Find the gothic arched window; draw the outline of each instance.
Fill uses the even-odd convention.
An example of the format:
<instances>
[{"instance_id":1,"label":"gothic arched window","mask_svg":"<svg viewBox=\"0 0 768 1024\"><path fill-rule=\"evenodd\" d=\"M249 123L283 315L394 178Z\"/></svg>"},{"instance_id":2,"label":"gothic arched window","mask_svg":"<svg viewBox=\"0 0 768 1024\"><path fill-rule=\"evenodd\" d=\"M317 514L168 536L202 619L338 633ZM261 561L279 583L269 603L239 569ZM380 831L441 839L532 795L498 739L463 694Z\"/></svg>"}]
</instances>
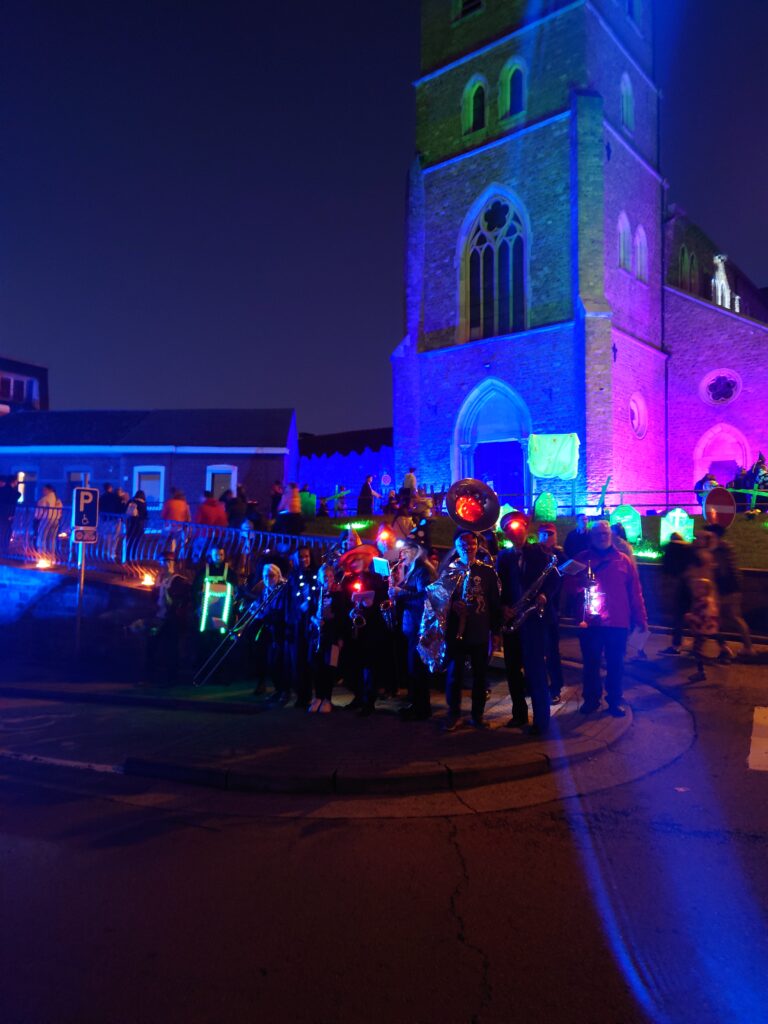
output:
<instances>
[{"instance_id":1,"label":"gothic arched window","mask_svg":"<svg viewBox=\"0 0 768 1024\"><path fill-rule=\"evenodd\" d=\"M628 75L626 73L622 76L620 89L621 95L621 122L623 129L629 133L633 133L635 129L635 108L634 95L631 82Z\"/></svg>"},{"instance_id":2,"label":"gothic arched window","mask_svg":"<svg viewBox=\"0 0 768 1024\"><path fill-rule=\"evenodd\" d=\"M689 290L690 284L691 257L687 248L684 244L680 249L679 262L679 287L684 290Z\"/></svg>"},{"instance_id":3,"label":"gothic arched window","mask_svg":"<svg viewBox=\"0 0 768 1024\"><path fill-rule=\"evenodd\" d=\"M641 225L636 229L634 244L634 258L635 274L638 280L648 283L648 247L646 233Z\"/></svg>"},{"instance_id":4,"label":"gothic arched window","mask_svg":"<svg viewBox=\"0 0 768 1024\"><path fill-rule=\"evenodd\" d=\"M484 79L479 76L474 76L465 88L462 100L462 128L464 135L479 131L486 127L486 106L487 84Z\"/></svg>"},{"instance_id":5,"label":"gothic arched window","mask_svg":"<svg viewBox=\"0 0 768 1024\"><path fill-rule=\"evenodd\" d=\"M469 232L466 251L466 321L470 340L495 336L525 329L526 306L525 297L525 237L523 221L507 199L499 197L489 201Z\"/></svg>"},{"instance_id":6,"label":"gothic arched window","mask_svg":"<svg viewBox=\"0 0 768 1024\"><path fill-rule=\"evenodd\" d=\"M630 225L626 214L622 212L619 218L618 225L619 257L619 265L621 268L631 272L632 268L632 238Z\"/></svg>"},{"instance_id":7,"label":"gothic arched window","mask_svg":"<svg viewBox=\"0 0 768 1024\"><path fill-rule=\"evenodd\" d=\"M699 294L700 287L699 282L699 273L698 266L695 254L691 254L690 260L689 289L692 294L697 295Z\"/></svg>"},{"instance_id":8,"label":"gothic arched window","mask_svg":"<svg viewBox=\"0 0 768 1024\"><path fill-rule=\"evenodd\" d=\"M514 118L524 113L527 105L526 84L526 71L519 59L513 58L502 69L499 82L499 118Z\"/></svg>"}]
</instances>

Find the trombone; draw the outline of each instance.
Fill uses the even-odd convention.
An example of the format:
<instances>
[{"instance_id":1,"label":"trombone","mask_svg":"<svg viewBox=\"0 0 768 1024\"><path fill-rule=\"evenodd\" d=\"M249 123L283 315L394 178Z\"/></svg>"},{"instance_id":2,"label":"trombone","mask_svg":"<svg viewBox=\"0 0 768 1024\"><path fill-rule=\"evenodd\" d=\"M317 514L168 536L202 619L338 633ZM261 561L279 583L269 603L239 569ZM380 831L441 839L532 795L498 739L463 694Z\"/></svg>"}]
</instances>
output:
<instances>
[{"instance_id":1,"label":"trombone","mask_svg":"<svg viewBox=\"0 0 768 1024\"><path fill-rule=\"evenodd\" d=\"M197 687L206 684L220 667L237 645L244 634L256 620L262 617L265 612L274 602L287 584L283 582L272 588L261 601L253 600L249 606L231 628L227 629L221 641L197 671L192 679L192 685Z\"/></svg>"}]
</instances>

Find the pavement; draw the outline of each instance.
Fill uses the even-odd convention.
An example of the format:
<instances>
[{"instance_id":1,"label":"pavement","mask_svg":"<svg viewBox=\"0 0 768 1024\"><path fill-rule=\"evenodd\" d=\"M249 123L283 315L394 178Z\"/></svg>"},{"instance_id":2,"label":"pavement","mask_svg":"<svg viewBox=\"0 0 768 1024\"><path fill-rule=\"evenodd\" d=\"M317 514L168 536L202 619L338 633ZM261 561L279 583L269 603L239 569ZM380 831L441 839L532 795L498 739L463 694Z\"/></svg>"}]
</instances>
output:
<instances>
[{"instance_id":1,"label":"pavement","mask_svg":"<svg viewBox=\"0 0 768 1024\"><path fill-rule=\"evenodd\" d=\"M404 723L397 718L398 701L381 700L374 715L363 719L344 708L352 696L340 687L333 697L338 709L331 715L310 715L292 707L272 708L246 684L153 689L121 683L29 681L0 685L0 764L34 764L82 768L177 781L221 789L267 793L368 794L390 795L432 793L493 785L550 773L585 759L593 760L619 744L635 725L633 706L642 707L637 684L653 684L651 666L684 660L659 657L659 651L668 644L668 636L654 634L648 643L649 662L627 662L627 717L615 720L604 710L587 716L580 714L579 651L576 636L564 636L562 643L566 681L562 703L553 707L552 727L545 737L531 737L506 726L511 710L502 674L494 672L486 715L490 730L466 728L447 735L441 728L445 714L443 696L434 694L435 715L428 722ZM663 706L676 698L663 690L653 713L663 713Z\"/></svg>"}]
</instances>

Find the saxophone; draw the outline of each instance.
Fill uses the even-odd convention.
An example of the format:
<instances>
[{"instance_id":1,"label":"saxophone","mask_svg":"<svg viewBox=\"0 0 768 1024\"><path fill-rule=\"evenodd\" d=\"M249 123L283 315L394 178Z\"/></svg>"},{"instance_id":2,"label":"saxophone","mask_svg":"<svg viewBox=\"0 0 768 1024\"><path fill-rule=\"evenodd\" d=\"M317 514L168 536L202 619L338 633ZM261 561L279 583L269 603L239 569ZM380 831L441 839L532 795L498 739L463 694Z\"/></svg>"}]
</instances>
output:
<instances>
[{"instance_id":1,"label":"saxophone","mask_svg":"<svg viewBox=\"0 0 768 1024\"><path fill-rule=\"evenodd\" d=\"M540 617L543 617L544 609L537 604L536 599L550 573L554 571L559 572L556 555L553 555L544 569L534 582L530 585L522 596L511 608L511 616L502 629L502 633L512 633L518 630L530 615L537 611Z\"/></svg>"},{"instance_id":2,"label":"saxophone","mask_svg":"<svg viewBox=\"0 0 768 1024\"><path fill-rule=\"evenodd\" d=\"M390 596L380 603L380 611L383 619L388 630L394 631L396 626L395 611L395 602ZM402 559L392 563L388 580L388 590L390 593L393 588L400 585L402 581L399 577L399 571L402 565Z\"/></svg>"}]
</instances>

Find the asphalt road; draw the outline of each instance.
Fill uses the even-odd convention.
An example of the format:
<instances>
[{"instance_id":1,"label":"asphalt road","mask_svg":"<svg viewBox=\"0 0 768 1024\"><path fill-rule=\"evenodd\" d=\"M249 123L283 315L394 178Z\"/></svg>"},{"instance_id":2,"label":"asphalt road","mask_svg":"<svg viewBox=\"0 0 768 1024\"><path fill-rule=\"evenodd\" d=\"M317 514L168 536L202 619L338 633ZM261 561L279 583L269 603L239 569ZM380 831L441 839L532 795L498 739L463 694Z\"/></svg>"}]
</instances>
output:
<instances>
[{"instance_id":1,"label":"asphalt road","mask_svg":"<svg viewBox=\"0 0 768 1024\"><path fill-rule=\"evenodd\" d=\"M768 1020L768 869L768 773L747 768L756 706L768 706L768 670L763 666L713 667L707 684L684 684L691 665L669 658L640 668L637 675L680 700L691 729L678 757L660 767L654 759L651 706L659 691L641 685L633 730L611 754L549 776L460 794L449 807L431 797L334 801L236 794L110 775L30 767L0 776L0 1021L4 1024L247 1024L258 1021L298 1024L490 1024L496 1022L743 1024ZM41 732L73 706L44 705L21 712L18 701L0 706L6 729L35 713Z\"/></svg>"}]
</instances>

